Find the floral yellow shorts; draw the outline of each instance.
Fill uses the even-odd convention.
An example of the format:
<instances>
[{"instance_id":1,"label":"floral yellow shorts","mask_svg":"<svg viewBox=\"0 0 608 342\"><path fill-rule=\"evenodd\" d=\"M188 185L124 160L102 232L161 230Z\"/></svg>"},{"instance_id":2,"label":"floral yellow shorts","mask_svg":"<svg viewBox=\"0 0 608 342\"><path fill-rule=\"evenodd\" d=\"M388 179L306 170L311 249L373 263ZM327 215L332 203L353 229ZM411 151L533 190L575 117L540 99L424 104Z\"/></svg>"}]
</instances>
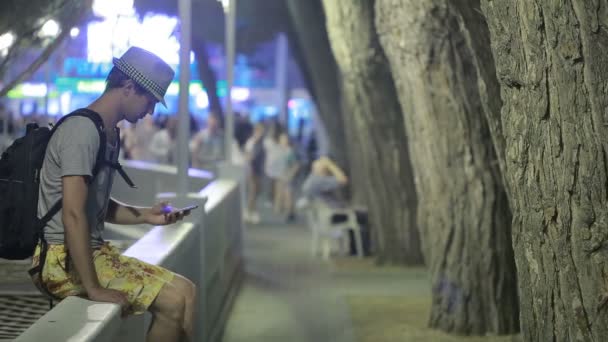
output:
<instances>
[{"instance_id":1,"label":"floral yellow shorts","mask_svg":"<svg viewBox=\"0 0 608 342\"><path fill-rule=\"evenodd\" d=\"M167 269L146 263L137 259L125 256L116 248L106 242L101 248L93 250L94 266L101 286L123 292L127 295L130 306L127 310L126 314L140 314L145 312L157 296L164 285L173 280L174 274ZM60 299L70 296L77 296L86 297L86 293L82 285L78 275L71 262L66 272L66 250L64 245L49 245L43 271L42 278L49 292L54 296ZM39 261L40 246L37 246L32 262L32 267L37 266ZM34 282L37 287L41 288L38 277L35 277Z\"/></svg>"}]
</instances>

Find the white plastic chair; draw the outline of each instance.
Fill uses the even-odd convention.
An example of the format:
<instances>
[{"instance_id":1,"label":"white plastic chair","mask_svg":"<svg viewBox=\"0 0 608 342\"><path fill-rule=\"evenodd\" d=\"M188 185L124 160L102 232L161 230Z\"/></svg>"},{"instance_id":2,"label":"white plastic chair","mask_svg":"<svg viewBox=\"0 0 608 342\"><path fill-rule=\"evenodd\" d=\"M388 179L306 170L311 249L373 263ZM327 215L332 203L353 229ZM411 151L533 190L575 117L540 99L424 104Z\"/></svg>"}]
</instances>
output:
<instances>
[{"instance_id":1,"label":"white plastic chair","mask_svg":"<svg viewBox=\"0 0 608 342\"><path fill-rule=\"evenodd\" d=\"M352 231L355 239L355 243L356 253L359 258L363 258L364 254L362 241L361 228L358 222L355 209L349 207L339 208L333 207L321 199L316 199L308 204L307 213L307 218L309 227L312 233L311 252L313 256L317 256L319 248L321 246L321 253L323 258L327 260L331 252L332 242L338 240L341 251L346 246L345 250L348 251L348 230ZM343 222L335 223L331 222L332 217L336 215L342 215L347 218Z\"/></svg>"}]
</instances>

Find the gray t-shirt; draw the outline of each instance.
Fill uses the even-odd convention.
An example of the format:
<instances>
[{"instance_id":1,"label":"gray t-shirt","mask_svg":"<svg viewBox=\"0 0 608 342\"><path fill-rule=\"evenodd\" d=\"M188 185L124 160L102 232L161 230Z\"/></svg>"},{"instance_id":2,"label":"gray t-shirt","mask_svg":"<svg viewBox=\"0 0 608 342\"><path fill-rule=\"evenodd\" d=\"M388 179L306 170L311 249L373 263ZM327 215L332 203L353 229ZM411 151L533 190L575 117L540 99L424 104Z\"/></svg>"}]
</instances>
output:
<instances>
[{"instance_id":1,"label":"gray t-shirt","mask_svg":"<svg viewBox=\"0 0 608 342\"><path fill-rule=\"evenodd\" d=\"M40 187L38 207L38 217L45 215L55 202L62 197L62 176L82 175L91 177L99 147L100 140L98 132L93 121L85 117L71 117L61 124L50 140L46 153L40 177ZM86 212L91 238L91 247L96 248L100 247L103 243L102 233L114 175L114 169L107 167L102 167L89 188L86 206ZM65 244L64 232L61 209L47 224L45 228L45 236L49 244ZM118 147L107 143L106 150L106 160L117 162L118 156Z\"/></svg>"}]
</instances>

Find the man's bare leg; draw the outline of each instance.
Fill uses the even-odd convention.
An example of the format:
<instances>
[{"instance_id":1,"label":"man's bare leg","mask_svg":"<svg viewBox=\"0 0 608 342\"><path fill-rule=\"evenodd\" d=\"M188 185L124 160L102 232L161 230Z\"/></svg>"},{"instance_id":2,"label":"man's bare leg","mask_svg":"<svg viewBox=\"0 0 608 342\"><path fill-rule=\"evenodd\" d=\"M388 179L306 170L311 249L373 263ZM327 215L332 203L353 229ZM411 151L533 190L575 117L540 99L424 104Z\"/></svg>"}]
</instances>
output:
<instances>
[{"instance_id":1,"label":"man's bare leg","mask_svg":"<svg viewBox=\"0 0 608 342\"><path fill-rule=\"evenodd\" d=\"M185 298L184 316L182 327L185 334L189 341L194 341L194 324L195 314L197 310L196 293L196 287L191 281L184 277L180 275L176 274L171 284L171 285L175 287L177 292L183 294Z\"/></svg>"},{"instance_id":2,"label":"man's bare leg","mask_svg":"<svg viewBox=\"0 0 608 342\"><path fill-rule=\"evenodd\" d=\"M148 332L147 342L166 341L180 341L184 337L191 342L193 339L193 331L195 304L195 295L196 289L193 283L179 275L175 275L174 279L169 283L165 284L150 308L153 318L151 326Z\"/></svg>"}]
</instances>

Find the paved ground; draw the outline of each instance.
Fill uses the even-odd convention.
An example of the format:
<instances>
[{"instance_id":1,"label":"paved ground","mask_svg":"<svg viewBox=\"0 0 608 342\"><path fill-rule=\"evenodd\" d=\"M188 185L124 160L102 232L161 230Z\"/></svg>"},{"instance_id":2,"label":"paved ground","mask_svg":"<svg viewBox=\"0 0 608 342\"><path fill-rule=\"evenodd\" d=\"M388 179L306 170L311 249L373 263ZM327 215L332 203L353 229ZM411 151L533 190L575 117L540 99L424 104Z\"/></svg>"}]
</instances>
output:
<instances>
[{"instance_id":1,"label":"paved ground","mask_svg":"<svg viewBox=\"0 0 608 342\"><path fill-rule=\"evenodd\" d=\"M519 336L492 337L473 337L453 336L426 328L431 303L429 282L425 268L376 267L371 259L359 259L352 257L333 257L328 263L310 256L310 234L303 222L287 225L275 218L265 209L265 220L262 224L248 227L244 235L245 242L246 278L241 292L237 298L225 331L223 342L382 342L406 341L441 342L460 342L519 341Z\"/></svg>"},{"instance_id":2,"label":"paved ground","mask_svg":"<svg viewBox=\"0 0 608 342\"><path fill-rule=\"evenodd\" d=\"M354 340L352 328L347 306L343 299L332 291L333 285L329 265L309 256L309 231L301 224L286 225L276 219L268 221L268 215L263 215L267 218L263 224L249 227L245 233L246 278L242 289L236 301L224 335L224 342L267 342L278 341L285 342L324 341L349 342Z\"/></svg>"}]
</instances>

